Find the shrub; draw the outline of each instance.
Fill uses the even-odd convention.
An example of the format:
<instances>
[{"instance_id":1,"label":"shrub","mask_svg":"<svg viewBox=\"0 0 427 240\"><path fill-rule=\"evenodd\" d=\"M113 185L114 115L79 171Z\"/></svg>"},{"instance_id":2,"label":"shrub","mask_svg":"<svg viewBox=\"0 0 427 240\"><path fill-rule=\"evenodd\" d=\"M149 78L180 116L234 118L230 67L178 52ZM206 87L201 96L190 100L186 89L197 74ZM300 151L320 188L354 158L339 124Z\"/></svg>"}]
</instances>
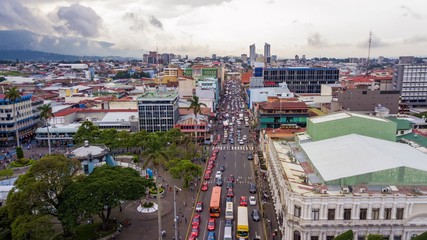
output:
<instances>
[{"instance_id":1,"label":"shrub","mask_svg":"<svg viewBox=\"0 0 427 240\"><path fill-rule=\"evenodd\" d=\"M143 205L144 208L150 208L155 204L152 202L145 202Z\"/></svg>"},{"instance_id":2,"label":"shrub","mask_svg":"<svg viewBox=\"0 0 427 240\"><path fill-rule=\"evenodd\" d=\"M21 147L17 147L16 150L17 158L20 159L24 158L24 153L22 148Z\"/></svg>"},{"instance_id":3,"label":"shrub","mask_svg":"<svg viewBox=\"0 0 427 240\"><path fill-rule=\"evenodd\" d=\"M152 186L149 190L149 193L152 194L157 194L157 188L153 187ZM164 189L165 188L160 188L160 193L163 193Z\"/></svg>"},{"instance_id":4,"label":"shrub","mask_svg":"<svg viewBox=\"0 0 427 240\"><path fill-rule=\"evenodd\" d=\"M339 235L332 239L335 240L353 240L353 231L351 230L349 230Z\"/></svg>"},{"instance_id":5,"label":"shrub","mask_svg":"<svg viewBox=\"0 0 427 240\"><path fill-rule=\"evenodd\" d=\"M22 167L32 165L35 161L36 160L32 160L27 158L21 158L23 159L19 159L10 163L10 167Z\"/></svg>"}]
</instances>

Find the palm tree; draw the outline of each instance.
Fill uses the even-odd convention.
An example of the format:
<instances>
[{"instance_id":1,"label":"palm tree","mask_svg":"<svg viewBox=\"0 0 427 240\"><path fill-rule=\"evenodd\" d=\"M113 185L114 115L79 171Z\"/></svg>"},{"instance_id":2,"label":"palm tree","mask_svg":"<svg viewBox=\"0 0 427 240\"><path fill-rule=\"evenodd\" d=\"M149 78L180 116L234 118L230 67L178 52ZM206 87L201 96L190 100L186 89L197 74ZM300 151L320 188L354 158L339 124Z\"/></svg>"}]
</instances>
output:
<instances>
[{"instance_id":1,"label":"palm tree","mask_svg":"<svg viewBox=\"0 0 427 240\"><path fill-rule=\"evenodd\" d=\"M52 108L50 104L43 104L43 105L39 107L40 113L40 118L44 120L47 128L47 132L48 144L49 154L51 154L51 145L49 129L49 123L48 123L50 118L54 117L53 113L52 112Z\"/></svg>"},{"instance_id":2,"label":"palm tree","mask_svg":"<svg viewBox=\"0 0 427 240\"><path fill-rule=\"evenodd\" d=\"M19 129L17 125L16 103L16 101L20 99L21 98L21 94L20 93L16 87L11 87L13 88L9 88L5 93L5 98L9 100L9 101L13 103L13 111L14 125L16 137L16 143L17 143L16 147L20 147L19 136Z\"/></svg>"},{"instance_id":3,"label":"palm tree","mask_svg":"<svg viewBox=\"0 0 427 240\"><path fill-rule=\"evenodd\" d=\"M165 151L167 144L167 140L165 136L165 133L161 132L154 132L150 133L147 139L144 145L144 150L142 154L146 159L143 165L145 168L151 161L155 165L159 165L164 162L168 160L168 156ZM162 227L161 227L160 194L159 184L158 180L158 174L156 177L157 200L158 208L158 222L159 236L159 240L162 239L161 236ZM157 173L159 173L160 168L157 166Z\"/></svg>"},{"instance_id":4,"label":"palm tree","mask_svg":"<svg viewBox=\"0 0 427 240\"><path fill-rule=\"evenodd\" d=\"M195 136L196 142L197 140L197 130L199 122L198 123L197 115L201 113L201 108L202 106L207 107L207 105L203 103L199 102L199 97L197 96L193 96L193 98L189 100L190 104L190 105L188 108L188 110L192 109L194 114L196 123Z\"/></svg>"}]
</instances>

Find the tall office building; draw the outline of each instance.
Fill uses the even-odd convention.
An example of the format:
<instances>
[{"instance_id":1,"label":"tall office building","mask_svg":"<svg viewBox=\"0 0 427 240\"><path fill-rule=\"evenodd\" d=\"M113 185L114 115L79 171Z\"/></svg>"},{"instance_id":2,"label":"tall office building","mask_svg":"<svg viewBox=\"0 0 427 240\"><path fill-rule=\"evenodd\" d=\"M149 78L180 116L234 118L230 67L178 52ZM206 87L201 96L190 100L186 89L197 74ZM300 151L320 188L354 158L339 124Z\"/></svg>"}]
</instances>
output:
<instances>
[{"instance_id":1,"label":"tall office building","mask_svg":"<svg viewBox=\"0 0 427 240\"><path fill-rule=\"evenodd\" d=\"M401 91L401 95L400 112L408 112L412 108L422 107L423 108L427 107L427 90L425 87L427 84L427 64L416 64L413 57L400 57L399 62L395 67L393 79L393 84L395 89Z\"/></svg>"},{"instance_id":2,"label":"tall office building","mask_svg":"<svg viewBox=\"0 0 427 240\"><path fill-rule=\"evenodd\" d=\"M265 68L263 76L264 78L264 87L278 87L279 83L286 82L288 87L291 92L300 93L320 93L321 85L324 84L330 84L338 82L339 76L339 70L336 68L319 68L297 67L291 67L287 68ZM255 73L257 70L255 68Z\"/></svg>"},{"instance_id":3,"label":"tall office building","mask_svg":"<svg viewBox=\"0 0 427 240\"><path fill-rule=\"evenodd\" d=\"M250 64L253 65L255 61L256 55L256 51L255 44L251 44L253 45L250 45Z\"/></svg>"},{"instance_id":4,"label":"tall office building","mask_svg":"<svg viewBox=\"0 0 427 240\"><path fill-rule=\"evenodd\" d=\"M270 48L271 50L271 45L267 43L265 43L264 48L264 55L265 61L268 65L271 61L271 55Z\"/></svg>"},{"instance_id":5,"label":"tall office building","mask_svg":"<svg viewBox=\"0 0 427 240\"><path fill-rule=\"evenodd\" d=\"M140 126L140 130L146 130L147 132L166 131L174 127L179 118L179 108L178 104L179 96L176 91L172 91L160 90L162 91L149 92L145 93L142 97L138 99L138 110Z\"/></svg>"}]
</instances>

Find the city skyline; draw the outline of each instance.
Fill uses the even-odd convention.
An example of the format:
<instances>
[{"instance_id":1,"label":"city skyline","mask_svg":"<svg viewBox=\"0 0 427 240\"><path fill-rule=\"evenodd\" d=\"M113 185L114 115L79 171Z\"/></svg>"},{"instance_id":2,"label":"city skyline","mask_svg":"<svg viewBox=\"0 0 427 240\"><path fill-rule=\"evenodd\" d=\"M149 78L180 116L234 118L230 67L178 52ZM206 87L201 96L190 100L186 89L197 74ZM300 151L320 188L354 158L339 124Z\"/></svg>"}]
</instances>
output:
<instances>
[{"instance_id":1,"label":"city skyline","mask_svg":"<svg viewBox=\"0 0 427 240\"><path fill-rule=\"evenodd\" d=\"M256 53L263 54L262 46L266 43L271 44L271 55L276 55L281 58L292 58L296 55L305 55L309 58L316 57L367 57L369 32L373 33L372 38L371 57L375 58L379 56L396 57L404 55L427 56L427 34L421 31L427 24L427 15L421 10L427 8L427 2L421 0L407 1L400 0L354 1L325 0L321 1L308 0L301 2L238 0L187 0L183 1L113 0L2 0L0 6L4 10L0 14L0 30L26 30L47 36L80 38L109 43L101 46L124 56L142 57L142 50L148 51L157 49L161 52L169 52L193 56L211 56L212 52L219 56L249 54L248 46L252 44L258 45ZM41 41L43 37L34 37L34 42Z\"/></svg>"}]
</instances>

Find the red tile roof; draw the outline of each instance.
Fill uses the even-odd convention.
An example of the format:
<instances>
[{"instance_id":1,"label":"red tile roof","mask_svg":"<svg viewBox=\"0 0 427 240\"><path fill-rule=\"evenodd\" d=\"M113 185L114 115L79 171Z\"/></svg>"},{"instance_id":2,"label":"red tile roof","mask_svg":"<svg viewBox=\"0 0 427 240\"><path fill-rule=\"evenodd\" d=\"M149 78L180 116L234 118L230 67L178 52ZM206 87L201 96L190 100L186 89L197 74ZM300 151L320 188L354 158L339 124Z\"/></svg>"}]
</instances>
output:
<instances>
[{"instance_id":1,"label":"red tile roof","mask_svg":"<svg viewBox=\"0 0 427 240\"><path fill-rule=\"evenodd\" d=\"M54 117L61 117L65 116L81 111L81 109L77 108L71 108L63 110L62 110L58 112L54 113Z\"/></svg>"}]
</instances>

